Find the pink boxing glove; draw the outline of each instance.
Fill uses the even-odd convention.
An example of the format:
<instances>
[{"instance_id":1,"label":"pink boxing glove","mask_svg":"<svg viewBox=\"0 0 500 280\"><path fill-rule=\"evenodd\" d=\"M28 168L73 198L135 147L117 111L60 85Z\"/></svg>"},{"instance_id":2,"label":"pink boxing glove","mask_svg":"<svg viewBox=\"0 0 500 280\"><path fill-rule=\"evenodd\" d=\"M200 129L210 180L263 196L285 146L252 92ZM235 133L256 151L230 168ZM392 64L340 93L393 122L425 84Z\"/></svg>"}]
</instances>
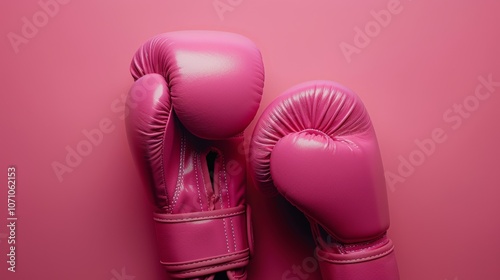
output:
<instances>
[{"instance_id":1,"label":"pink boxing glove","mask_svg":"<svg viewBox=\"0 0 500 280\"><path fill-rule=\"evenodd\" d=\"M399 280L398 269L393 249L393 243L386 235L389 224L388 202L381 158L375 133L367 112L360 99L350 90L336 83L327 81L312 81L295 86L284 93L271 103L261 116L255 128L251 142L251 164L253 176L259 188L265 193L274 193L278 192L305 214L310 222L312 231L317 244L316 251L323 279L352 280Z\"/></svg>"},{"instance_id":2,"label":"pink boxing glove","mask_svg":"<svg viewBox=\"0 0 500 280\"><path fill-rule=\"evenodd\" d=\"M211 279L220 274L230 279L246 279L246 270L252 246L249 211L245 202L246 175L245 168L245 155L241 151L244 130L254 117L258 109L261 98L264 80L263 64L260 52L249 39L232 33L205 31L182 31L162 34L152 38L142 45L136 53L131 64L131 73L135 80L127 100L129 112L126 122L129 144L142 176L153 195L155 208L154 218L161 263L172 278Z\"/></svg>"}]
</instances>

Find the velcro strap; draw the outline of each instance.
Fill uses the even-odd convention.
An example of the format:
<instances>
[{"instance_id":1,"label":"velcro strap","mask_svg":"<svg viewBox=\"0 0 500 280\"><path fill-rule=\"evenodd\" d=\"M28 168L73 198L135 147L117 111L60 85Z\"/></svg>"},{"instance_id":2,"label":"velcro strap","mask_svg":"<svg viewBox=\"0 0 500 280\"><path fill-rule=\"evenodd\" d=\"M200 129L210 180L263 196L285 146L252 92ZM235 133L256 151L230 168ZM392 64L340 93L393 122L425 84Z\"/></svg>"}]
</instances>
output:
<instances>
[{"instance_id":1,"label":"velcro strap","mask_svg":"<svg viewBox=\"0 0 500 280\"><path fill-rule=\"evenodd\" d=\"M246 266L249 260L251 243L249 233L249 211L241 205L233 208L221 209L210 211L176 214L170 214L154 213L154 219L160 254L161 263L169 273L179 278L191 278Z\"/></svg>"}]
</instances>

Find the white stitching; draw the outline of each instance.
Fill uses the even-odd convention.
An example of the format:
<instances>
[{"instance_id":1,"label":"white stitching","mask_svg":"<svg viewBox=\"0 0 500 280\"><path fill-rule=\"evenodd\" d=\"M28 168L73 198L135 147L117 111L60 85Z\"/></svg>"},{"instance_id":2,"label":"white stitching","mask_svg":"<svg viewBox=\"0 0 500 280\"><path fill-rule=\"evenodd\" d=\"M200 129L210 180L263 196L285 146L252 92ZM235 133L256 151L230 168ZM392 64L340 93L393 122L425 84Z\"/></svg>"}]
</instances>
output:
<instances>
[{"instance_id":1,"label":"white stitching","mask_svg":"<svg viewBox=\"0 0 500 280\"><path fill-rule=\"evenodd\" d=\"M236 212L225 214L216 215L199 217L189 218L173 219L175 218L152 218L156 221L163 221L167 222L172 221L193 221L203 219L215 218L219 218L223 217L226 218L228 217L240 215L245 213L245 210L244 210Z\"/></svg>"},{"instance_id":2,"label":"white stitching","mask_svg":"<svg viewBox=\"0 0 500 280\"><path fill-rule=\"evenodd\" d=\"M201 176L203 187L204 188L206 197L208 201L207 210L207 211L211 210L211 199L209 195L209 193L207 189L207 185L205 181L205 175L204 177L202 162L201 158L200 156L200 160L199 167L200 165Z\"/></svg>"},{"instance_id":3,"label":"white stitching","mask_svg":"<svg viewBox=\"0 0 500 280\"><path fill-rule=\"evenodd\" d=\"M230 198L229 191L228 183L227 178L225 159L223 155L221 156L222 162L222 168L224 177L224 181L225 187L227 191L226 195L227 197L227 207L230 208L231 208ZM232 218L229 218L230 223L231 227L232 234L233 240L234 250L237 251L236 240L234 226Z\"/></svg>"},{"instance_id":4,"label":"white stitching","mask_svg":"<svg viewBox=\"0 0 500 280\"><path fill-rule=\"evenodd\" d=\"M223 200L224 197L222 192L222 188L220 188L221 180L221 169L219 166L218 175L219 191L221 202L220 200L221 209L224 209L224 205ZM229 242L228 238L227 229L226 230L227 225L225 219L223 219L224 232L226 240L227 253L228 252L230 252L229 246ZM224 162L223 155L221 155L221 160L222 164ZM222 165L222 170L224 170L224 165Z\"/></svg>"},{"instance_id":5,"label":"white stitching","mask_svg":"<svg viewBox=\"0 0 500 280\"><path fill-rule=\"evenodd\" d=\"M171 213L171 209L169 203L169 198L168 194L167 185L165 177L165 174L164 169L165 171L164 164L164 149L163 140L162 138L161 145L161 170L162 182L164 190L164 194L166 198L167 208L167 213Z\"/></svg>"},{"instance_id":6,"label":"white stitching","mask_svg":"<svg viewBox=\"0 0 500 280\"><path fill-rule=\"evenodd\" d=\"M175 206L176 205L180 190L183 183L182 180L184 176L184 166L185 156L186 144L185 137L183 134L181 137L181 148L179 165L178 178L176 185L176 187L173 198L173 203L171 209L172 211Z\"/></svg>"},{"instance_id":7,"label":"white stitching","mask_svg":"<svg viewBox=\"0 0 500 280\"><path fill-rule=\"evenodd\" d=\"M201 211L203 212L203 206L202 202L200 189L198 176L198 172L199 168L198 164L200 161L198 160L199 154L200 153L195 152L194 155L194 170L196 182L197 191L199 200L200 206Z\"/></svg>"},{"instance_id":8,"label":"white stitching","mask_svg":"<svg viewBox=\"0 0 500 280\"><path fill-rule=\"evenodd\" d=\"M328 262L333 263L348 263L352 262L357 261L369 260L374 259L390 254L394 249L394 247L392 247L386 251L380 253L372 256L360 258L353 259L347 260L330 260L325 258L321 256L321 259Z\"/></svg>"},{"instance_id":9,"label":"white stitching","mask_svg":"<svg viewBox=\"0 0 500 280\"><path fill-rule=\"evenodd\" d=\"M233 238L234 250L237 251L237 247L235 233L232 217L228 218L230 219L230 221L232 233Z\"/></svg>"},{"instance_id":10,"label":"white stitching","mask_svg":"<svg viewBox=\"0 0 500 280\"><path fill-rule=\"evenodd\" d=\"M228 237L227 233L226 226L225 218L221 219L223 220L224 231L226 242L227 251L230 252L229 247L228 241Z\"/></svg>"}]
</instances>

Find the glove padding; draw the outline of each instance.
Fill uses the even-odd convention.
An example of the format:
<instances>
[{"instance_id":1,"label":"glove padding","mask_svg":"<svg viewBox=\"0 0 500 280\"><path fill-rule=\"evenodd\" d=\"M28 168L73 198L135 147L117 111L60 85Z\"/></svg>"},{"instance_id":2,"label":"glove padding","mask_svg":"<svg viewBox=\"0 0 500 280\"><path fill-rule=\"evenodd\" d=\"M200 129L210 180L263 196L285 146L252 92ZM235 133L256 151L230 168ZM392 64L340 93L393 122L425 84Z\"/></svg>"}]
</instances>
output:
<instances>
[{"instance_id":1,"label":"glove padding","mask_svg":"<svg viewBox=\"0 0 500 280\"><path fill-rule=\"evenodd\" d=\"M325 279L333 279L358 280L362 279L379 280L391 280L398 279L397 267L394 256L392 242L385 236L389 225L389 217L387 197L382 163L375 133L367 112L360 99L350 90L336 83L327 81L313 81L290 88L269 105L258 121L253 134L250 148L252 173L257 185L264 193L273 194L279 193L304 213L311 223L312 232L317 243L317 255ZM384 262L373 267L374 262Z\"/></svg>"},{"instance_id":2,"label":"glove padding","mask_svg":"<svg viewBox=\"0 0 500 280\"><path fill-rule=\"evenodd\" d=\"M261 99L264 77L262 59L259 51L253 43L245 37L231 33L204 31L184 31L161 34L149 40L139 48L132 61L131 72L136 81L130 90L127 102L129 112L126 122L129 143L142 176L153 195L155 209L154 218L161 262L173 278L212 279L216 273L224 272L231 279L244 279L252 245L249 213L245 200L245 156L239 150L243 142L243 131L256 114Z\"/></svg>"}]
</instances>

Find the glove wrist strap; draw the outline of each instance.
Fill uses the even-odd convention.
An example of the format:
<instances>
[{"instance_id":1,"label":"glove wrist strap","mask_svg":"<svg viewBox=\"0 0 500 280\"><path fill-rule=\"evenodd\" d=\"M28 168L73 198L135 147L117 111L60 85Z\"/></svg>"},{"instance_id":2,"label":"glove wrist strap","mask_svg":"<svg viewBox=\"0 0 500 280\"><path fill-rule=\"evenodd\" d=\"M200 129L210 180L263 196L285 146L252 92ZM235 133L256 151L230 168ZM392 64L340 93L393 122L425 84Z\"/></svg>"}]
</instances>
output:
<instances>
[{"instance_id":1,"label":"glove wrist strap","mask_svg":"<svg viewBox=\"0 0 500 280\"><path fill-rule=\"evenodd\" d=\"M246 266L248 263L252 246L252 240L250 224L250 211L245 206L241 205L236 207L210 211L175 214L154 213L155 228L160 254L160 262L170 274L178 278L187 278L198 277L222 271L230 270Z\"/></svg>"},{"instance_id":2,"label":"glove wrist strap","mask_svg":"<svg viewBox=\"0 0 500 280\"><path fill-rule=\"evenodd\" d=\"M338 279L361 280L369 279L374 280L399 280L399 274L395 256L393 242L389 239L383 236L383 240L377 240L377 245L373 247L368 246L364 249L355 249L342 252L337 248L333 250L317 247L316 252L319 262L320 269L324 279ZM383 245L379 244L383 241Z\"/></svg>"}]
</instances>

